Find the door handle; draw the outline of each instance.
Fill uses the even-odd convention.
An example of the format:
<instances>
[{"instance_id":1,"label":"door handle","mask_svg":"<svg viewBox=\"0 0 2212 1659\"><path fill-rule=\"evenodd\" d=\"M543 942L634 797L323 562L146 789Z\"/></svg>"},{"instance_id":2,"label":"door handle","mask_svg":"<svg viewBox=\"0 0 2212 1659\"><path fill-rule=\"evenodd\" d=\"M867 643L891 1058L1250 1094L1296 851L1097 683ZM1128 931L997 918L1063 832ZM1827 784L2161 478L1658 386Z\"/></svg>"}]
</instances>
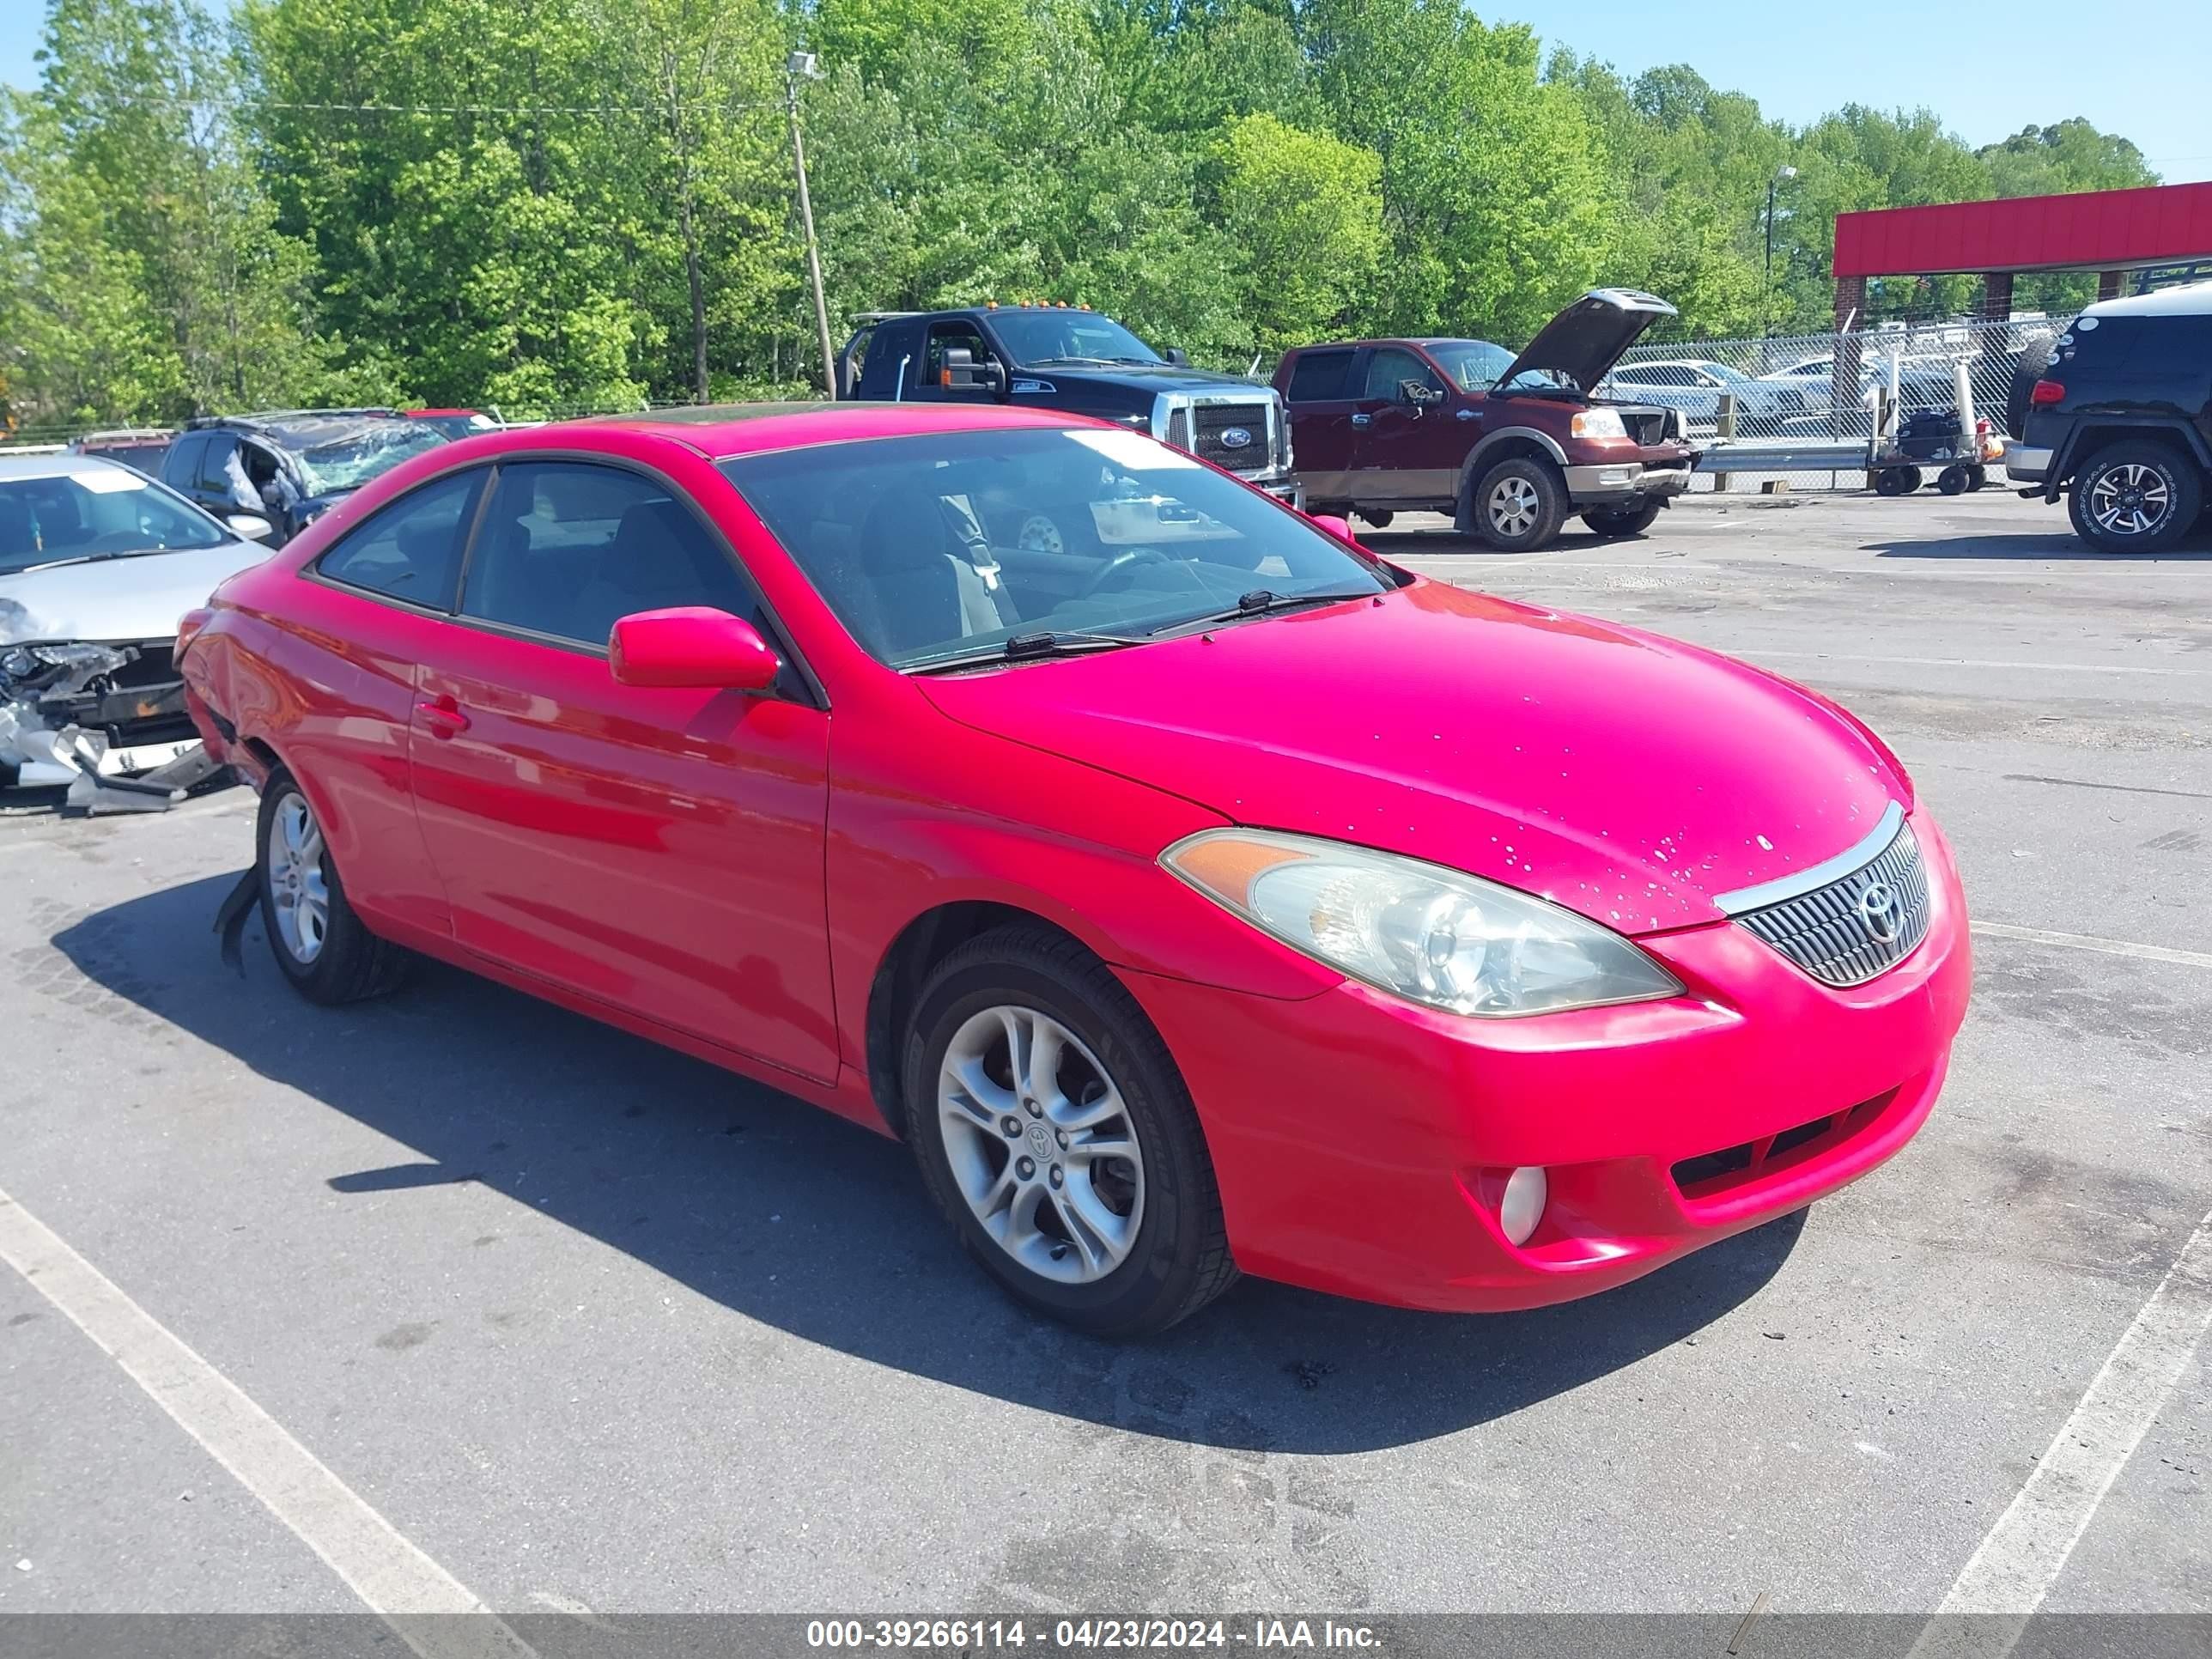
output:
<instances>
[{"instance_id":1,"label":"door handle","mask_svg":"<svg viewBox=\"0 0 2212 1659\"><path fill-rule=\"evenodd\" d=\"M433 701L418 702L416 710L432 737L447 741L469 728L471 722L451 696L442 696Z\"/></svg>"},{"instance_id":2,"label":"door handle","mask_svg":"<svg viewBox=\"0 0 2212 1659\"><path fill-rule=\"evenodd\" d=\"M1350 418L1350 423L1355 428L1366 428L1371 424L1372 416L1364 412L1354 412Z\"/></svg>"},{"instance_id":3,"label":"door handle","mask_svg":"<svg viewBox=\"0 0 2212 1659\"><path fill-rule=\"evenodd\" d=\"M1475 411L1468 408L1462 407L1455 411L1455 418L1462 422L1470 422L1479 418Z\"/></svg>"}]
</instances>

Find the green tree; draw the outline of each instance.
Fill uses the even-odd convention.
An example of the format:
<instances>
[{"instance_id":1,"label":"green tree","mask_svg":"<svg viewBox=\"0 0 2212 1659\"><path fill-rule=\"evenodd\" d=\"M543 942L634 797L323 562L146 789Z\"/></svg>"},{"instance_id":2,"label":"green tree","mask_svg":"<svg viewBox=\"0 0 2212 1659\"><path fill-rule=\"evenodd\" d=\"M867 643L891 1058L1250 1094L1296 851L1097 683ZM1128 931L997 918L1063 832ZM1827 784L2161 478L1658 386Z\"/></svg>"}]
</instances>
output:
<instances>
[{"instance_id":1,"label":"green tree","mask_svg":"<svg viewBox=\"0 0 2212 1659\"><path fill-rule=\"evenodd\" d=\"M1243 276L1239 307L1255 349L1271 355L1343 327L1371 288L1386 246L1381 212L1381 157L1325 133L1305 132L1262 112L1228 120L1214 146L1219 222L1239 254Z\"/></svg>"}]
</instances>

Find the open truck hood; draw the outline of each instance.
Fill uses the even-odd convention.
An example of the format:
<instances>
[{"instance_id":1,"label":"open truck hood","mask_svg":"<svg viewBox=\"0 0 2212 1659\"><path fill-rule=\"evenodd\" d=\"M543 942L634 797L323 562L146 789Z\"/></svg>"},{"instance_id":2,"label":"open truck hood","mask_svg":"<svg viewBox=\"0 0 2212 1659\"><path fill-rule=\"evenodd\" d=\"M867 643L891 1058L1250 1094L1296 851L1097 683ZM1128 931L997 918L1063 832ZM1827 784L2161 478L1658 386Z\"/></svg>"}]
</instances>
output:
<instances>
[{"instance_id":1,"label":"open truck hood","mask_svg":"<svg viewBox=\"0 0 2212 1659\"><path fill-rule=\"evenodd\" d=\"M1671 304L1650 294L1626 289L1604 289L1590 291L1563 309L1540 331L1496 383L1500 390L1508 389L1517 376L1528 371L1546 371L1559 375L1583 392L1590 392L1607 377L1620 357L1658 319L1679 314Z\"/></svg>"}]
</instances>

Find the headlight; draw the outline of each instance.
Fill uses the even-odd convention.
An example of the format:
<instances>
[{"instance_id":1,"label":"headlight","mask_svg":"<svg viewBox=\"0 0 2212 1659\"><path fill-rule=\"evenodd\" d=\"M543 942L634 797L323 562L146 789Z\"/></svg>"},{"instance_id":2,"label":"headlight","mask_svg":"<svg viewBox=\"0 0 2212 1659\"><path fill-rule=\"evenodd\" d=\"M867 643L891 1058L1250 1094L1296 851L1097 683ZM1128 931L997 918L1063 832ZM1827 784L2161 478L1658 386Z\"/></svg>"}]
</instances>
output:
<instances>
[{"instance_id":1,"label":"headlight","mask_svg":"<svg viewBox=\"0 0 2212 1659\"><path fill-rule=\"evenodd\" d=\"M1468 874L1415 860L1314 837L1272 831L1231 829L1201 832L1174 844L1160 855L1164 866L1225 908L1293 948L1352 977L1417 1003L1465 1015L1505 1017L1662 998L1682 993L1680 982L1628 940L1550 902Z\"/></svg>"},{"instance_id":2,"label":"headlight","mask_svg":"<svg viewBox=\"0 0 2212 1659\"><path fill-rule=\"evenodd\" d=\"M1627 436L1626 426L1619 412L1610 409L1593 409L1577 413L1571 416L1570 425L1571 435L1579 438L1620 438Z\"/></svg>"}]
</instances>

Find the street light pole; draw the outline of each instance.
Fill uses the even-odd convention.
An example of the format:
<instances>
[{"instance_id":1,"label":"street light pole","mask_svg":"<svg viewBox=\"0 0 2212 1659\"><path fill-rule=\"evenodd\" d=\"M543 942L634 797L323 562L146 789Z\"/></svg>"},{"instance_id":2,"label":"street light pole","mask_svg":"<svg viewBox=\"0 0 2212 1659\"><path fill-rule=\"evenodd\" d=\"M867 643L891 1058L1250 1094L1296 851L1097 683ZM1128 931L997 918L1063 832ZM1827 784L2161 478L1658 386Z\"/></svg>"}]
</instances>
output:
<instances>
[{"instance_id":1,"label":"street light pole","mask_svg":"<svg viewBox=\"0 0 2212 1659\"><path fill-rule=\"evenodd\" d=\"M814 54L793 50L787 58L787 89L791 141L811 277L825 391L833 400L836 396L836 368L815 228L812 216L799 112L798 85L800 79L822 79L823 72Z\"/></svg>"},{"instance_id":2,"label":"street light pole","mask_svg":"<svg viewBox=\"0 0 2212 1659\"><path fill-rule=\"evenodd\" d=\"M1762 333L1766 336L1771 336L1771 271L1777 188L1781 182L1796 176L1796 170L1793 166L1783 165L1770 179L1767 192L1765 232L1765 266L1762 312Z\"/></svg>"}]
</instances>

